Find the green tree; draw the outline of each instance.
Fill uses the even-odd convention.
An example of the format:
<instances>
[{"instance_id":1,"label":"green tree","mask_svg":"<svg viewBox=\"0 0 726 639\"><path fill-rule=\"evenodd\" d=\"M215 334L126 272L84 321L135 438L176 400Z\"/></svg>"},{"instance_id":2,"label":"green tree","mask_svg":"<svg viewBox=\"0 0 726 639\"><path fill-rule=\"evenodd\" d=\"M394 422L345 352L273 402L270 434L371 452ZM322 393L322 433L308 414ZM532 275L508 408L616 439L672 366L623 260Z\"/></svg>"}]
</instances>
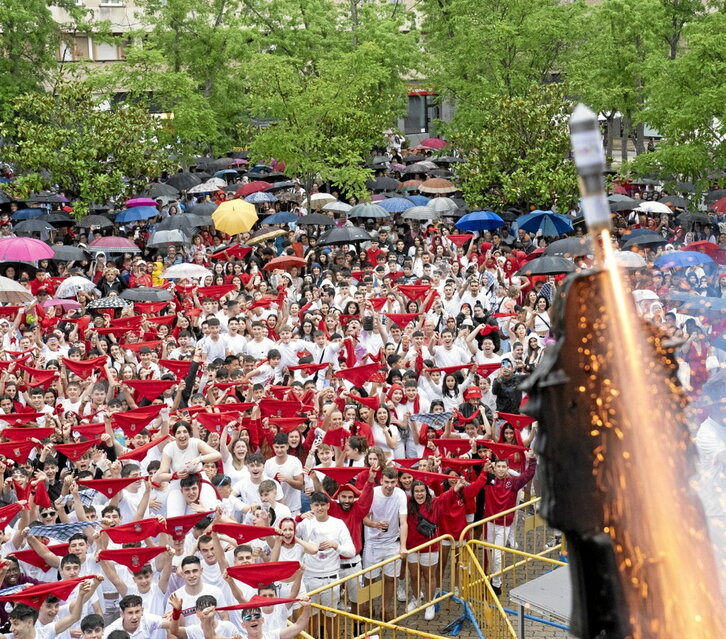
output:
<instances>
[{"instance_id":1,"label":"green tree","mask_svg":"<svg viewBox=\"0 0 726 639\"><path fill-rule=\"evenodd\" d=\"M160 174L168 165L168 157L173 149L160 147L159 140L163 124L141 106L131 103L121 104L112 109L105 108L102 97L94 97L83 83L74 82L61 85L55 95L44 93L26 93L15 100L14 145L6 152L6 158L18 167L19 177L6 189L14 195L24 197L31 191L56 185L73 197L79 198L75 208L77 214L83 214L92 202L105 202L120 195L134 193L151 178Z\"/></svg>"},{"instance_id":2,"label":"green tree","mask_svg":"<svg viewBox=\"0 0 726 639\"><path fill-rule=\"evenodd\" d=\"M490 100L482 99L479 106L481 110L476 128L462 127L455 123L447 129L447 135L454 144L464 149L467 162L461 165L459 172L461 187L467 202L473 207L494 208L510 205L526 206L532 203L539 208L554 206L564 212L576 204L578 196L575 168L569 158L570 146L567 122L572 106L566 98L563 87L559 85L542 85L531 89L526 96L502 96Z\"/></svg>"}]
</instances>

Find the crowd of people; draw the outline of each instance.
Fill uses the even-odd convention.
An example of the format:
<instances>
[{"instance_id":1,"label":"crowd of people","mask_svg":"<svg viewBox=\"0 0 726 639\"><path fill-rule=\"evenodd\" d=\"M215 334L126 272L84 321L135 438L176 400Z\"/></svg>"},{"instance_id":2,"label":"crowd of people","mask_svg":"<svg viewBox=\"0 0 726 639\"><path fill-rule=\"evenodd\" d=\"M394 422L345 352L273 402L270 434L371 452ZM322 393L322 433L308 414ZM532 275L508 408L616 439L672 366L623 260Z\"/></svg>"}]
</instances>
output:
<instances>
[{"instance_id":1,"label":"crowd of people","mask_svg":"<svg viewBox=\"0 0 726 639\"><path fill-rule=\"evenodd\" d=\"M139 252L96 254L93 259L4 264L0 271L21 283L33 296L29 303L0 306L0 433L2 521L0 623L13 639L78 638L217 638L243 634L253 639L297 636L312 615L307 591L328 620L342 599L337 581L397 556L365 577L384 581L380 607L366 613L389 620L396 600L414 609L431 600L439 587L436 567L447 562L453 546L429 542L445 534L457 539L468 523L490 517L484 536L499 546L516 546L514 513L496 517L536 491L536 422L521 413L526 400L518 384L536 368L551 338L550 306L555 302L561 276L520 276L517 271L555 239L510 228L461 235L447 216L433 224L407 222L396 216L370 224L370 242L328 246L318 244L321 228L289 223L269 239L247 246L248 234L231 238L206 226L185 245L151 249L145 243L155 224L171 215L185 215L183 205L161 203L153 220L81 232L66 225L49 242L84 247L100 234L134 238ZM726 221L684 230L670 216L624 213L617 218L614 239L621 245L635 229L647 228L663 235L663 244L641 250L647 266L628 271L633 289L651 292L637 301L644 316L681 341L681 380L695 394L716 378L725 358L723 314L683 310L681 294L726 299L726 274L718 264L655 270L655 255L698 241L712 242L726 252ZM722 490L726 445L723 420L714 413L700 445L709 491ZM207 276L165 279L164 269L188 263L210 269ZM126 302L123 291L152 288L169 295L157 301ZM345 581L346 602L355 602L359 578ZM3 237L14 237L10 210L0 219ZM281 268L268 268L271 259L290 258ZM496 573L502 557L493 552L490 568ZM428 605L423 617L433 620L436 607ZM325 212L337 226L349 223ZM72 283L71 296L57 294Z\"/></svg>"}]
</instances>

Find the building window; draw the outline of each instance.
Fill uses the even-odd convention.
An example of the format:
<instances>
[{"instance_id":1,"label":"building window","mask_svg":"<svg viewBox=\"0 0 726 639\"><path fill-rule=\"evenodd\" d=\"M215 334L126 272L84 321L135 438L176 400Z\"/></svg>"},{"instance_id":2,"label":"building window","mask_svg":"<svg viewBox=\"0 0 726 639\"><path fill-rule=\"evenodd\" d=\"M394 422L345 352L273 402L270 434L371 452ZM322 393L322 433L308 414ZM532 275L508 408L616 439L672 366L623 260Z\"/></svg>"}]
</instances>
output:
<instances>
[{"instance_id":1,"label":"building window","mask_svg":"<svg viewBox=\"0 0 726 639\"><path fill-rule=\"evenodd\" d=\"M88 36L74 36L68 35L61 44L60 59L65 62L72 61L82 61L89 60L89 40Z\"/></svg>"},{"instance_id":2,"label":"building window","mask_svg":"<svg viewBox=\"0 0 726 639\"><path fill-rule=\"evenodd\" d=\"M404 120L404 130L406 134L429 133L432 129L433 123L440 117L438 104L436 95L423 92L409 93L408 108L407 114Z\"/></svg>"},{"instance_id":3,"label":"building window","mask_svg":"<svg viewBox=\"0 0 726 639\"><path fill-rule=\"evenodd\" d=\"M119 48L116 43L108 43L98 42L94 40L93 47L94 45L94 60L101 61L116 61L120 59Z\"/></svg>"}]
</instances>

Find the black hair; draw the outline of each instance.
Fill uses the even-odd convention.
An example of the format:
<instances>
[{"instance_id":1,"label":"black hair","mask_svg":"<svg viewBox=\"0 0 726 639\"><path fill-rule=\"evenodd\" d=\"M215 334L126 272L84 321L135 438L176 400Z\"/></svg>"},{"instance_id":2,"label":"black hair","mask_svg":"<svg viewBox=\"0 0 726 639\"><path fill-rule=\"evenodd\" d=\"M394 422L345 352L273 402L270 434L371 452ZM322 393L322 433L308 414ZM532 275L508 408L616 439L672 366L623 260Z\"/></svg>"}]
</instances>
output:
<instances>
[{"instance_id":1,"label":"black hair","mask_svg":"<svg viewBox=\"0 0 726 639\"><path fill-rule=\"evenodd\" d=\"M24 621L30 619L35 623L38 618L39 611L31 606L21 603L17 603L8 615L8 620L17 620Z\"/></svg>"},{"instance_id":2,"label":"black hair","mask_svg":"<svg viewBox=\"0 0 726 639\"><path fill-rule=\"evenodd\" d=\"M97 614L89 614L84 617L81 622L80 627L83 632L91 631L100 628L105 628L105 624L104 620L102 616Z\"/></svg>"},{"instance_id":3,"label":"black hair","mask_svg":"<svg viewBox=\"0 0 726 639\"><path fill-rule=\"evenodd\" d=\"M288 435L285 433L277 433L274 438L273 443L275 445L288 445Z\"/></svg>"},{"instance_id":4,"label":"black hair","mask_svg":"<svg viewBox=\"0 0 726 639\"><path fill-rule=\"evenodd\" d=\"M310 501L312 503L321 503L326 504L330 503L329 497L325 493L319 492L314 492L311 494Z\"/></svg>"},{"instance_id":5,"label":"black hair","mask_svg":"<svg viewBox=\"0 0 726 639\"><path fill-rule=\"evenodd\" d=\"M194 556L187 556L185 557L184 557L181 563L181 567L182 569L187 565L194 564L201 565L201 561L198 557Z\"/></svg>"}]
</instances>

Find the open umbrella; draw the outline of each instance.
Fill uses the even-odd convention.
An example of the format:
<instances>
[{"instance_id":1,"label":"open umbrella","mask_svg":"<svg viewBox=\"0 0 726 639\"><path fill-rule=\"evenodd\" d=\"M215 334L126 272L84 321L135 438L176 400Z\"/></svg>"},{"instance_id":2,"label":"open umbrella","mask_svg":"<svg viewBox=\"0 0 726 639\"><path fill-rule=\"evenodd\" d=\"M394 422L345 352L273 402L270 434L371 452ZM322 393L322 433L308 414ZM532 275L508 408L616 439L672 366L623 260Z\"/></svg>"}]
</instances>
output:
<instances>
[{"instance_id":1,"label":"open umbrella","mask_svg":"<svg viewBox=\"0 0 726 639\"><path fill-rule=\"evenodd\" d=\"M637 269L645 267L647 263L641 254L630 251L615 251L613 255L615 260L618 265L624 268L630 268Z\"/></svg>"},{"instance_id":2,"label":"open umbrella","mask_svg":"<svg viewBox=\"0 0 726 639\"><path fill-rule=\"evenodd\" d=\"M395 197L386 199L379 202L378 205L390 213L400 213L414 207L414 203L408 199L399 197ZM350 216L350 211L348 215Z\"/></svg>"},{"instance_id":3,"label":"open umbrella","mask_svg":"<svg viewBox=\"0 0 726 639\"><path fill-rule=\"evenodd\" d=\"M639 205L639 201L633 199L627 198L623 200L613 201L609 201L609 207L611 212L619 212L633 210Z\"/></svg>"},{"instance_id":4,"label":"open umbrella","mask_svg":"<svg viewBox=\"0 0 726 639\"><path fill-rule=\"evenodd\" d=\"M660 299L657 293L649 289L638 289L632 291L632 295L635 301L639 302L647 300L658 300Z\"/></svg>"},{"instance_id":5,"label":"open umbrella","mask_svg":"<svg viewBox=\"0 0 726 639\"><path fill-rule=\"evenodd\" d=\"M258 244L287 234L289 231L278 226L269 226L261 229L255 232L247 241L247 245Z\"/></svg>"},{"instance_id":6,"label":"open umbrella","mask_svg":"<svg viewBox=\"0 0 726 639\"><path fill-rule=\"evenodd\" d=\"M54 256L52 259L65 262L76 261L82 261L90 258L88 253L80 248L75 246L64 246L53 246Z\"/></svg>"},{"instance_id":7,"label":"open umbrella","mask_svg":"<svg viewBox=\"0 0 726 639\"><path fill-rule=\"evenodd\" d=\"M662 246L668 243L666 239L659 235L654 233L653 235L645 235L637 236L627 240L620 248L624 251L629 250L635 247L651 247Z\"/></svg>"},{"instance_id":8,"label":"open umbrella","mask_svg":"<svg viewBox=\"0 0 726 639\"><path fill-rule=\"evenodd\" d=\"M88 247L88 250L92 252L125 253L140 253L141 249L131 240L127 238L118 236L106 236L95 239Z\"/></svg>"},{"instance_id":9,"label":"open umbrella","mask_svg":"<svg viewBox=\"0 0 726 639\"><path fill-rule=\"evenodd\" d=\"M276 197L271 193L266 191L261 191L250 194L243 199L250 203L255 204L259 204L278 201Z\"/></svg>"},{"instance_id":10,"label":"open umbrella","mask_svg":"<svg viewBox=\"0 0 726 639\"><path fill-rule=\"evenodd\" d=\"M172 293L166 289L161 288L143 287L136 288L127 288L120 295L123 299L134 302L155 302L170 301L172 298Z\"/></svg>"},{"instance_id":11,"label":"open umbrella","mask_svg":"<svg viewBox=\"0 0 726 639\"><path fill-rule=\"evenodd\" d=\"M705 200L707 203L714 202L722 198L726 197L726 189L719 189L708 192L705 196Z\"/></svg>"},{"instance_id":12,"label":"open umbrella","mask_svg":"<svg viewBox=\"0 0 726 639\"><path fill-rule=\"evenodd\" d=\"M235 198L242 198L253 193L265 191L273 185L268 182L260 180L247 183L238 188L235 192Z\"/></svg>"},{"instance_id":13,"label":"open umbrella","mask_svg":"<svg viewBox=\"0 0 726 639\"><path fill-rule=\"evenodd\" d=\"M445 197L435 197L428 202L427 206L440 214L441 216L454 215L459 212L459 207L451 198Z\"/></svg>"},{"instance_id":14,"label":"open umbrella","mask_svg":"<svg viewBox=\"0 0 726 639\"><path fill-rule=\"evenodd\" d=\"M390 213L377 204L367 203L361 203L353 207L348 213L348 217L373 218L385 218L390 217Z\"/></svg>"},{"instance_id":15,"label":"open umbrella","mask_svg":"<svg viewBox=\"0 0 726 639\"><path fill-rule=\"evenodd\" d=\"M55 306L61 306L65 310L75 310L81 308L81 304L75 300L69 299L63 299L55 298L44 301L41 305L44 308L49 308Z\"/></svg>"},{"instance_id":16,"label":"open umbrella","mask_svg":"<svg viewBox=\"0 0 726 639\"><path fill-rule=\"evenodd\" d=\"M278 191L291 188L297 185L296 183L290 180L283 180L285 181L275 182L269 187L268 187L267 191Z\"/></svg>"},{"instance_id":17,"label":"open umbrella","mask_svg":"<svg viewBox=\"0 0 726 639\"><path fill-rule=\"evenodd\" d=\"M292 267L304 268L308 265L305 259L294 256L284 255L274 258L266 263L262 270L270 271L278 269L286 270Z\"/></svg>"},{"instance_id":18,"label":"open umbrella","mask_svg":"<svg viewBox=\"0 0 726 639\"><path fill-rule=\"evenodd\" d=\"M32 195L24 201L31 203L56 204L64 203L68 201L66 197L47 191L40 191Z\"/></svg>"},{"instance_id":19,"label":"open umbrella","mask_svg":"<svg viewBox=\"0 0 726 639\"><path fill-rule=\"evenodd\" d=\"M150 219L160 214L159 211L156 207L146 206L136 206L126 209L118 214L115 219L116 223L125 223Z\"/></svg>"},{"instance_id":20,"label":"open umbrella","mask_svg":"<svg viewBox=\"0 0 726 639\"><path fill-rule=\"evenodd\" d=\"M571 219L563 215L555 213L551 211L536 210L531 213L523 216L517 219L515 224L517 229L523 229L532 233L540 233L544 236L558 236L573 231L573 225Z\"/></svg>"},{"instance_id":21,"label":"open umbrella","mask_svg":"<svg viewBox=\"0 0 726 639\"><path fill-rule=\"evenodd\" d=\"M234 235L250 231L258 219L257 211L254 205L242 200L228 200L219 205L212 215L212 219L217 230L230 235Z\"/></svg>"},{"instance_id":22,"label":"open umbrella","mask_svg":"<svg viewBox=\"0 0 726 639\"><path fill-rule=\"evenodd\" d=\"M431 178L426 180L419 185L418 190L423 193L444 194L454 193L459 189L451 182L443 178Z\"/></svg>"},{"instance_id":23,"label":"open umbrella","mask_svg":"<svg viewBox=\"0 0 726 639\"><path fill-rule=\"evenodd\" d=\"M28 220L33 219L39 217L44 213L44 209L38 208L26 208L24 209L20 209L11 215L11 220L16 221Z\"/></svg>"},{"instance_id":24,"label":"open umbrella","mask_svg":"<svg viewBox=\"0 0 726 639\"><path fill-rule=\"evenodd\" d=\"M23 274L27 275L29 279L34 279L39 269L37 266L25 261L2 261L0 264L0 274L7 277L7 273L10 268L14 269L15 273L15 277L13 279L19 280Z\"/></svg>"},{"instance_id":25,"label":"open umbrella","mask_svg":"<svg viewBox=\"0 0 726 639\"><path fill-rule=\"evenodd\" d=\"M658 201L652 201L648 202L643 202L634 210L641 212L655 213L659 214L664 213L668 214L672 212L671 211L668 206Z\"/></svg>"},{"instance_id":26,"label":"open umbrella","mask_svg":"<svg viewBox=\"0 0 726 639\"><path fill-rule=\"evenodd\" d=\"M666 195L661 197L660 202L664 204L673 206L674 207L684 209L689 206L689 201L685 198L680 196L672 195Z\"/></svg>"},{"instance_id":27,"label":"open umbrella","mask_svg":"<svg viewBox=\"0 0 726 639\"><path fill-rule=\"evenodd\" d=\"M210 201L206 201L196 205L184 212L187 214L202 216L211 216L218 207L216 203Z\"/></svg>"},{"instance_id":28,"label":"open umbrella","mask_svg":"<svg viewBox=\"0 0 726 639\"><path fill-rule=\"evenodd\" d=\"M656 267L665 269L672 268L683 268L694 265L703 264L713 264L713 260L706 254L694 251L675 251L659 256L654 263Z\"/></svg>"},{"instance_id":29,"label":"open umbrella","mask_svg":"<svg viewBox=\"0 0 726 639\"><path fill-rule=\"evenodd\" d=\"M413 206L404 212L401 217L406 220L423 221L431 221L440 219L440 214L428 206Z\"/></svg>"},{"instance_id":30,"label":"open umbrella","mask_svg":"<svg viewBox=\"0 0 726 639\"><path fill-rule=\"evenodd\" d=\"M683 213L676 218L677 222L682 225L693 224L713 224L714 220L709 216L705 214L699 213Z\"/></svg>"},{"instance_id":31,"label":"open umbrella","mask_svg":"<svg viewBox=\"0 0 726 639\"><path fill-rule=\"evenodd\" d=\"M400 183L399 181L393 178L382 176L366 181L365 187L372 191L385 191L390 190L395 191L399 187Z\"/></svg>"},{"instance_id":32,"label":"open umbrella","mask_svg":"<svg viewBox=\"0 0 726 639\"><path fill-rule=\"evenodd\" d=\"M591 239L586 236L581 237L569 237L553 242L545 248L544 255L556 255L570 257L593 255L593 247Z\"/></svg>"},{"instance_id":33,"label":"open umbrella","mask_svg":"<svg viewBox=\"0 0 726 639\"><path fill-rule=\"evenodd\" d=\"M539 275L551 275L574 272L577 267L573 262L563 257L555 256L543 256L532 260L519 269L515 274L524 276Z\"/></svg>"},{"instance_id":34,"label":"open umbrella","mask_svg":"<svg viewBox=\"0 0 726 639\"><path fill-rule=\"evenodd\" d=\"M195 216L188 214L178 214L166 217L156 226L157 232L164 231L180 231L188 236L193 236L195 227L194 220Z\"/></svg>"},{"instance_id":35,"label":"open umbrella","mask_svg":"<svg viewBox=\"0 0 726 639\"><path fill-rule=\"evenodd\" d=\"M342 245L369 241L373 238L364 230L357 227L349 226L343 226L330 229L319 238L318 245Z\"/></svg>"},{"instance_id":36,"label":"open umbrella","mask_svg":"<svg viewBox=\"0 0 726 639\"><path fill-rule=\"evenodd\" d=\"M172 230L157 230L151 237L148 246L154 248L171 246L189 244L191 239L179 229L174 229Z\"/></svg>"},{"instance_id":37,"label":"open umbrella","mask_svg":"<svg viewBox=\"0 0 726 639\"><path fill-rule=\"evenodd\" d=\"M407 199L414 203L417 206L424 206L428 205L431 199L425 196L421 195L407 195Z\"/></svg>"},{"instance_id":38,"label":"open umbrella","mask_svg":"<svg viewBox=\"0 0 726 639\"><path fill-rule=\"evenodd\" d=\"M299 216L291 212L283 211L271 215L265 218L262 222L262 224L267 225L277 225L288 224L296 222L300 219Z\"/></svg>"},{"instance_id":39,"label":"open umbrella","mask_svg":"<svg viewBox=\"0 0 726 639\"><path fill-rule=\"evenodd\" d=\"M169 184L163 183L150 183L143 192L143 195L154 200L158 198L178 198L180 194L178 189Z\"/></svg>"},{"instance_id":40,"label":"open umbrella","mask_svg":"<svg viewBox=\"0 0 726 639\"><path fill-rule=\"evenodd\" d=\"M0 302L8 304L22 304L29 301L33 298L32 292L19 283L6 277L0 276Z\"/></svg>"},{"instance_id":41,"label":"open umbrella","mask_svg":"<svg viewBox=\"0 0 726 639\"><path fill-rule=\"evenodd\" d=\"M183 263L179 264L173 265L161 272L161 277L165 279L202 278L213 275L211 271L200 265L188 263Z\"/></svg>"},{"instance_id":42,"label":"open umbrella","mask_svg":"<svg viewBox=\"0 0 726 639\"><path fill-rule=\"evenodd\" d=\"M62 281L55 293L56 297L61 298L68 298L76 296L80 291L89 292L95 289L95 284L90 280L84 277L78 276L72 276Z\"/></svg>"},{"instance_id":43,"label":"open umbrella","mask_svg":"<svg viewBox=\"0 0 726 639\"><path fill-rule=\"evenodd\" d=\"M51 212L43 215L36 219L49 224L59 227L66 226L68 227L76 225L76 221L66 213L60 212Z\"/></svg>"},{"instance_id":44,"label":"open umbrella","mask_svg":"<svg viewBox=\"0 0 726 639\"><path fill-rule=\"evenodd\" d=\"M330 202L324 205L322 208L323 211L331 211L335 213L347 213L354 207L347 203L335 200L337 201Z\"/></svg>"},{"instance_id":45,"label":"open umbrella","mask_svg":"<svg viewBox=\"0 0 726 639\"><path fill-rule=\"evenodd\" d=\"M438 138L426 138L419 143L421 146L437 150L445 148L448 144L448 141Z\"/></svg>"},{"instance_id":46,"label":"open umbrella","mask_svg":"<svg viewBox=\"0 0 726 639\"><path fill-rule=\"evenodd\" d=\"M188 172L182 172L172 175L167 181L167 185L174 188L178 191L185 191L201 183L203 180L196 175Z\"/></svg>"},{"instance_id":47,"label":"open umbrella","mask_svg":"<svg viewBox=\"0 0 726 639\"><path fill-rule=\"evenodd\" d=\"M492 230L504 226L505 222L500 216L493 212L489 211L474 211L464 216L457 221L455 225L458 229L472 231Z\"/></svg>"},{"instance_id":48,"label":"open umbrella","mask_svg":"<svg viewBox=\"0 0 726 639\"><path fill-rule=\"evenodd\" d=\"M89 228L93 227L102 228L109 228L113 226L113 222L103 215L96 215L92 214L86 216L76 223L76 226L80 228Z\"/></svg>"},{"instance_id":49,"label":"open umbrella","mask_svg":"<svg viewBox=\"0 0 726 639\"><path fill-rule=\"evenodd\" d=\"M56 229L48 223L36 218L23 221L13 226L14 233L37 233L46 232L46 233L55 231Z\"/></svg>"},{"instance_id":50,"label":"open umbrella","mask_svg":"<svg viewBox=\"0 0 726 639\"><path fill-rule=\"evenodd\" d=\"M28 238L9 237L5 238L0 238L0 261L26 261L30 262L45 259L49 259L53 257L53 249L44 242L33 238Z\"/></svg>"},{"instance_id":51,"label":"open umbrella","mask_svg":"<svg viewBox=\"0 0 726 639\"><path fill-rule=\"evenodd\" d=\"M215 192L221 188L218 182L218 178L211 178L211 179L196 185L188 189L187 193L192 194L200 194L211 193Z\"/></svg>"},{"instance_id":52,"label":"open umbrella","mask_svg":"<svg viewBox=\"0 0 726 639\"><path fill-rule=\"evenodd\" d=\"M87 309L121 309L129 306L130 302L118 296L110 296L90 301L87 305Z\"/></svg>"},{"instance_id":53,"label":"open umbrella","mask_svg":"<svg viewBox=\"0 0 726 639\"><path fill-rule=\"evenodd\" d=\"M126 201L124 205L128 208L131 208L141 206L155 207L158 205L154 199L147 197L136 197L138 198L133 198Z\"/></svg>"},{"instance_id":54,"label":"open umbrella","mask_svg":"<svg viewBox=\"0 0 726 639\"><path fill-rule=\"evenodd\" d=\"M726 197L725 197L718 200L711 204L709 208L714 211L721 214L726 213Z\"/></svg>"},{"instance_id":55,"label":"open umbrella","mask_svg":"<svg viewBox=\"0 0 726 639\"><path fill-rule=\"evenodd\" d=\"M315 193L310 196L310 202L311 206L324 206L327 204L332 203L337 201L336 197L329 193Z\"/></svg>"},{"instance_id":56,"label":"open umbrella","mask_svg":"<svg viewBox=\"0 0 726 639\"><path fill-rule=\"evenodd\" d=\"M299 218L297 222L298 226L335 226L335 220L329 216L317 213L313 213Z\"/></svg>"}]
</instances>

